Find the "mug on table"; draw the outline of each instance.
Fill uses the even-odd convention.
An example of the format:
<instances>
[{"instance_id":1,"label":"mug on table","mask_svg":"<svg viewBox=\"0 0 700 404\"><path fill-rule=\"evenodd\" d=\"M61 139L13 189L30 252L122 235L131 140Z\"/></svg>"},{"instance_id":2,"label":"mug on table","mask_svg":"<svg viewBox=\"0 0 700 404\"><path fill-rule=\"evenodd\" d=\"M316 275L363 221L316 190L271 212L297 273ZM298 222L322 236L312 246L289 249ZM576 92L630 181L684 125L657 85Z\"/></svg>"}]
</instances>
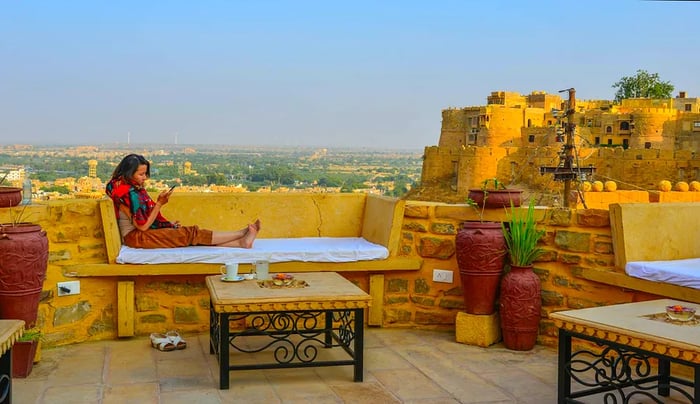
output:
<instances>
[{"instance_id":1,"label":"mug on table","mask_svg":"<svg viewBox=\"0 0 700 404\"><path fill-rule=\"evenodd\" d=\"M258 260L254 261L254 267L256 279L265 280L269 277L269 261L267 260Z\"/></svg>"},{"instance_id":2,"label":"mug on table","mask_svg":"<svg viewBox=\"0 0 700 404\"><path fill-rule=\"evenodd\" d=\"M226 279L235 279L238 275L238 263L236 262L228 262L223 265L220 268L221 273L225 276Z\"/></svg>"}]
</instances>

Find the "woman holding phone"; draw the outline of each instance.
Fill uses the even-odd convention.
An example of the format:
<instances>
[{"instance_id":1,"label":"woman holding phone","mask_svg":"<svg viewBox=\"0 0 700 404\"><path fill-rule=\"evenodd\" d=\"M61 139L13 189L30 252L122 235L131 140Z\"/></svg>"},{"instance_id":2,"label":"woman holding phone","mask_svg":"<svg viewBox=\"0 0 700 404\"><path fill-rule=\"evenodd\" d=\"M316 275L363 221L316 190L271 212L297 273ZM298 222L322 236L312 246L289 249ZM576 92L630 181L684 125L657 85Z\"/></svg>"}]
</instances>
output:
<instances>
[{"instance_id":1,"label":"woman holding phone","mask_svg":"<svg viewBox=\"0 0 700 404\"><path fill-rule=\"evenodd\" d=\"M127 246L135 248L167 248L200 245L245 248L252 248L255 239L260 228L259 220L243 229L234 231L214 231L200 228L196 226L181 226L178 221L170 222L159 212L163 205L167 204L175 186L158 194L157 200L153 201L144 187L146 180L150 178L150 162L140 155L130 154L121 160L115 169L110 180L106 186L106 193L113 200L122 241Z\"/></svg>"}]
</instances>

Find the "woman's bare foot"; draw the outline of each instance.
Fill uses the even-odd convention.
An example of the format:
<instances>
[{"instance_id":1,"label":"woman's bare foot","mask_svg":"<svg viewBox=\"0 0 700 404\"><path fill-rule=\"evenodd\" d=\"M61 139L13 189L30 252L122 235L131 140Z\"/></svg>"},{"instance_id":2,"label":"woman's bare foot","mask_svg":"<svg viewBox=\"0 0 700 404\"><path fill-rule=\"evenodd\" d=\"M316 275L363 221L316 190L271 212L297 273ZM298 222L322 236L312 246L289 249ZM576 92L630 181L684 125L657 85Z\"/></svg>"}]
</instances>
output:
<instances>
[{"instance_id":1,"label":"woman's bare foot","mask_svg":"<svg viewBox=\"0 0 700 404\"><path fill-rule=\"evenodd\" d=\"M261 224L260 219L257 219L253 224L254 227L255 225L256 230L259 232L261 228Z\"/></svg>"},{"instance_id":2,"label":"woman's bare foot","mask_svg":"<svg viewBox=\"0 0 700 404\"><path fill-rule=\"evenodd\" d=\"M243 248L252 248L255 238L257 237L258 229L254 224L249 224L248 227L246 235L245 235L241 241L242 247Z\"/></svg>"}]
</instances>

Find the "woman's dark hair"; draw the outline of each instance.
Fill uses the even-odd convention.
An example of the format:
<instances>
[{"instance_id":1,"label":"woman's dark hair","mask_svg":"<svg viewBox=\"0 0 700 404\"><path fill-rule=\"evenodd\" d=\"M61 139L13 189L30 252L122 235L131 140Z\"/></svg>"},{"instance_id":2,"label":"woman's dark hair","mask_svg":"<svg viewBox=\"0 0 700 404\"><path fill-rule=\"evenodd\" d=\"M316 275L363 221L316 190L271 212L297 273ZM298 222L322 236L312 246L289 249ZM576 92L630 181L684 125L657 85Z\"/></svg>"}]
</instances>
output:
<instances>
[{"instance_id":1,"label":"woman's dark hair","mask_svg":"<svg viewBox=\"0 0 700 404\"><path fill-rule=\"evenodd\" d=\"M134 154L129 154L122 159L115 169L112 175L112 179L121 178L127 179L131 179L134 174L138 169L139 165L146 165L146 176L150 178L150 165L149 161L145 159L142 155Z\"/></svg>"}]
</instances>

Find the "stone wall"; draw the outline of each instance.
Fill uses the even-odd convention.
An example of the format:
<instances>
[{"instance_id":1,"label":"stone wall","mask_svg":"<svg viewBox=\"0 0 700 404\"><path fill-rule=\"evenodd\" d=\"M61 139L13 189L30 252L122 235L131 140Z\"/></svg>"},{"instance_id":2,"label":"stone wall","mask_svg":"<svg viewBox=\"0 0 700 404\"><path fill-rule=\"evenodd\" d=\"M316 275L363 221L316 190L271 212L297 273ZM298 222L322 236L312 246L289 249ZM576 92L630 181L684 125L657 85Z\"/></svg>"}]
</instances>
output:
<instances>
[{"instance_id":1,"label":"stone wall","mask_svg":"<svg viewBox=\"0 0 700 404\"><path fill-rule=\"evenodd\" d=\"M44 332L46 346L55 346L93 340L116 338L117 277L74 278L66 276L73 264L106 262L106 253L97 200L70 200L31 205L24 211L23 220L40 224L47 233L49 241L49 266L40 304L38 324ZM409 327L439 329L454 329L456 315L463 307L461 284L455 256L455 237L463 220L479 220L478 212L469 206L429 202L407 201L402 227L400 255L423 257L424 263L420 271L386 272L383 327ZM542 281L543 303L540 344L556 345L554 326L545 318L551 311L649 299L650 296L576 278L577 270L590 267L613 270L613 253L607 209L565 210L538 209L540 221L548 233L543 242L547 252L535 266L535 271ZM185 333L204 332L208 329L208 309L209 299L203 276L135 276L137 334L141 335L173 328ZM81 294L61 297L56 296L57 282L78 279L81 284ZM454 271L453 283L438 283L431 281L434 268ZM369 291L369 273L360 272L344 275L364 290ZM498 221L506 218L503 209L485 210L484 219ZM20 208L0 208L0 223L9 222ZM280 202L278 207L281 215L285 210L285 204Z\"/></svg>"}]
</instances>

